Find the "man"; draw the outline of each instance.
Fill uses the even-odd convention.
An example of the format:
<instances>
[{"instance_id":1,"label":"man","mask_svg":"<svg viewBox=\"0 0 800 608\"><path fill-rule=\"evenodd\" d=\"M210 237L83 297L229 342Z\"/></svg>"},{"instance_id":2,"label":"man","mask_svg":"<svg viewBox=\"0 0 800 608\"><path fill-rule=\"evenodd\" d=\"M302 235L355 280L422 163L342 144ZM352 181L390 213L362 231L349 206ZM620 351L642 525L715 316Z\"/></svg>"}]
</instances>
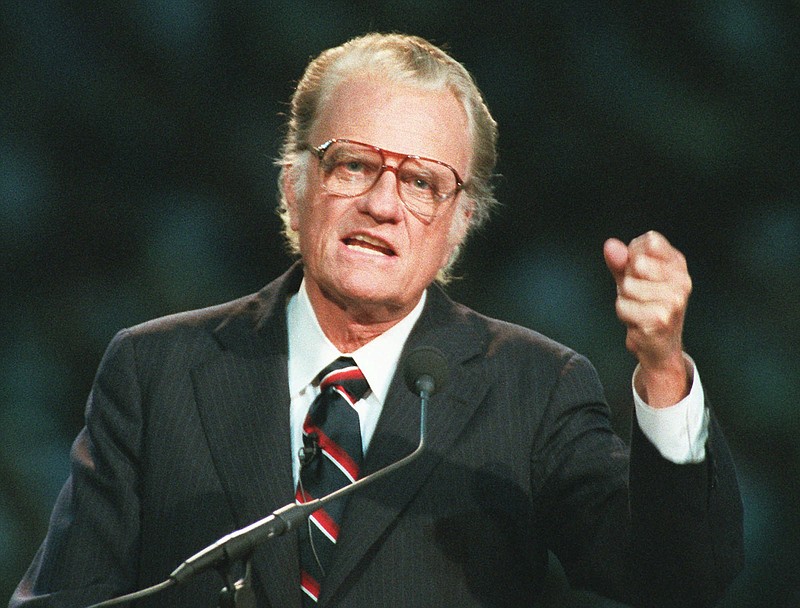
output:
<instances>
[{"instance_id":1,"label":"man","mask_svg":"<svg viewBox=\"0 0 800 608\"><path fill-rule=\"evenodd\" d=\"M640 361L634 379L637 407L630 457L612 430L596 373L584 358L532 331L484 317L449 300L434 282L444 280L468 232L485 219L494 200L489 183L495 160L496 127L476 87L462 65L422 39L397 35L367 35L324 53L310 64L293 97L289 128L281 160L281 208L288 238L302 260L259 293L218 307L160 319L119 333L104 358L88 403L86 424L73 449L73 470L55 508L48 535L10 606L81 606L161 582L183 560L230 531L246 526L294 500L303 502L318 491L308 470L333 460L322 408L319 372L343 354L355 360L348 372L369 383L368 391L338 411L354 415L358 477L383 468L413 451L418 439L419 403L396 372L401 355L424 345L439 348L448 363L449 383L431 399L427 447L422 458L355 493L307 526L261 545L253 556L253 584L260 606L531 606L540 591L550 549L559 557L572 584L639 606L704 606L714 604L742 565L741 505L728 449L705 403L696 369L682 351L682 325L691 284L683 256L659 234L649 232L628 245L609 239L603 252L618 289L617 314L628 327L627 346ZM211 571L138 605L214 606L220 582Z\"/></svg>"}]
</instances>

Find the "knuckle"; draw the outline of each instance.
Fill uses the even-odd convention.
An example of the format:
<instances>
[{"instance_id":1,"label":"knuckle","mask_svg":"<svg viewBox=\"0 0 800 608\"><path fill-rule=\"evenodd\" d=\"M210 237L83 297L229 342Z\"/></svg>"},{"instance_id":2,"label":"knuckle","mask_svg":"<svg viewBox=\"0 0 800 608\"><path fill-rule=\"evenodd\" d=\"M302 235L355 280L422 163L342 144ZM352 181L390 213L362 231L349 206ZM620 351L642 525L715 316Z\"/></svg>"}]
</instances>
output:
<instances>
[{"instance_id":1,"label":"knuckle","mask_svg":"<svg viewBox=\"0 0 800 608\"><path fill-rule=\"evenodd\" d=\"M646 276L649 266L649 261L647 257L643 255L639 255L634 257L631 261L631 268L635 275L640 276Z\"/></svg>"},{"instance_id":2,"label":"knuckle","mask_svg":"<svg viewBox=\"0 0 800 608\"><path fill-rule=\"evenodd\" d=\"M632 278L629 276L624 276L620 281L618 285L618 295L627 297L631 294L632 284Z\"/></svg>"},{"instance_id":3,"label":"knuckle","mask_svg":"<svg viewBox=\"0 0 800 608\"><path fill-rule=\"evenodd\" d=\"M644 242L649 250L657 250L662 247L664 242L664 238L661 234L654 230L649 230L644 236Z\"/></svg>"},{"instance_id":4,"label":"knuckle","mask_svg":"<svg viewBox=\"0 0 800 608\"><path fill-rule=\"evenodd\" d=\"M683 307L685 300L685 294L681 291L675 291L667 301L667 310L672 311L679 311Z\"/></svg>"},{"instance_id":5,"label":"knuckle","mask_svg":"<svg viewBox=\"0 0 800 608\"><path fill-rule=\"evenodd\" d=\"M671 309L662 306L654 316L653 321L653 329L654 333L661 333L667 330L671 327L673 317L673 313Z\"/></svg>"}]
</instances>

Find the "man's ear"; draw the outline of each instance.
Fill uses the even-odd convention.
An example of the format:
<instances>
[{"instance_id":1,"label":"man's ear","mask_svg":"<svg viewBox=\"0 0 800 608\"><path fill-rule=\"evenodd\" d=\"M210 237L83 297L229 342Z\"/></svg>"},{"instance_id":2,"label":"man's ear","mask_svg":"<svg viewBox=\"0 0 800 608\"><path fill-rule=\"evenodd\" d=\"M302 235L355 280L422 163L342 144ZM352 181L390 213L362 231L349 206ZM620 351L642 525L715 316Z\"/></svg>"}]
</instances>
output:
<instances>
[{"instance_id":1,"label":"man's ear","mask_svg":"<svg viewBox=\"0 0 800 608\"><path fill-rule=\"evenodd\" d=\"M465 240L469 230L472 213L472 202L470 201L463 205L459 204L452 217L448 235L448 249L442 261L440 269L444 268L451 264L459 254L460 249Z\"/></svg>"},{"instance_id":2,"label":"man's ear","mask_svg":"<svg viewBox=\"0 0 800 608\"><path fill-rule=\"evenodd\" d=\"M282 179L282 187L289 217L289 224L292 230L297 231L299 223L298 214L297 172L296 166L288 164L283 166Z\"/></svg>"},{"instance_id":3,"label":"man's ear","mask_svg":"<svg viewBox=\"0 0 800 608\"><path fill-rule=\"evenodd\" d=\"M470 199L464 203L460 203L455 211L451 225L449 239L452 246L458 246L462 244L468 232L474 204Z\"/></svg>"}]
</instances>

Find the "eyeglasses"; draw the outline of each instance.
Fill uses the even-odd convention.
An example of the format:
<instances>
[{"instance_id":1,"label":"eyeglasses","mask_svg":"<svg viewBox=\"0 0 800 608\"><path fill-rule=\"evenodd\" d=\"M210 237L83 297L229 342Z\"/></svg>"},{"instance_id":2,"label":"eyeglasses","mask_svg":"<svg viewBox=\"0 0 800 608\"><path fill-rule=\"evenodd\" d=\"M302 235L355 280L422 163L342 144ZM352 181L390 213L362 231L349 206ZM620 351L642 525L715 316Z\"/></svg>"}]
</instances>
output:
<instances>
[{"instance_id":1,"label":"eyeglasses","mask_svg":"<svg viewBox=\"0 0 800 608\"><path fill-rule=\"evenodd\" d=\"M367 193L377 182L383 173L388 170L395 173L398 196L411 212L427 218L433 218L442 206L457 195L464 187L464 183L454 168L444 162L415 155L409 155L387 151L375 146L346 139L331 139L319 146L311 149L319 160L321 184L326 191L333 195L343 197L356 197ZM397 166L386 165L386 156L397 157L401 159Z\"/></svg>"}]
</instances>

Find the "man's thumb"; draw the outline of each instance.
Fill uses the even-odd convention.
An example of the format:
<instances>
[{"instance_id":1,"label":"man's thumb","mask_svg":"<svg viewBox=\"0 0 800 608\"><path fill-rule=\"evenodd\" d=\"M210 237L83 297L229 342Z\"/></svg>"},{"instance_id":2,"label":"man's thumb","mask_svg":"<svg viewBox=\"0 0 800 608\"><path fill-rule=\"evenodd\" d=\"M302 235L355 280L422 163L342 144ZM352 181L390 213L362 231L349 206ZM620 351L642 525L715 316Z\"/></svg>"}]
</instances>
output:
<instances>
[{"instance_id":1,"label":"man's thumb","mask_svg":"<svg viewBox=\"0 0 800 608\"><path fill-rule=\"evenodd\" d=\"M604 257L607 266L617 282L621 279L624 274L626 265L628 260L628 248L621 240L614 238L610 238L604 242L603 251Z\"/></svg>"}]
</instances>

